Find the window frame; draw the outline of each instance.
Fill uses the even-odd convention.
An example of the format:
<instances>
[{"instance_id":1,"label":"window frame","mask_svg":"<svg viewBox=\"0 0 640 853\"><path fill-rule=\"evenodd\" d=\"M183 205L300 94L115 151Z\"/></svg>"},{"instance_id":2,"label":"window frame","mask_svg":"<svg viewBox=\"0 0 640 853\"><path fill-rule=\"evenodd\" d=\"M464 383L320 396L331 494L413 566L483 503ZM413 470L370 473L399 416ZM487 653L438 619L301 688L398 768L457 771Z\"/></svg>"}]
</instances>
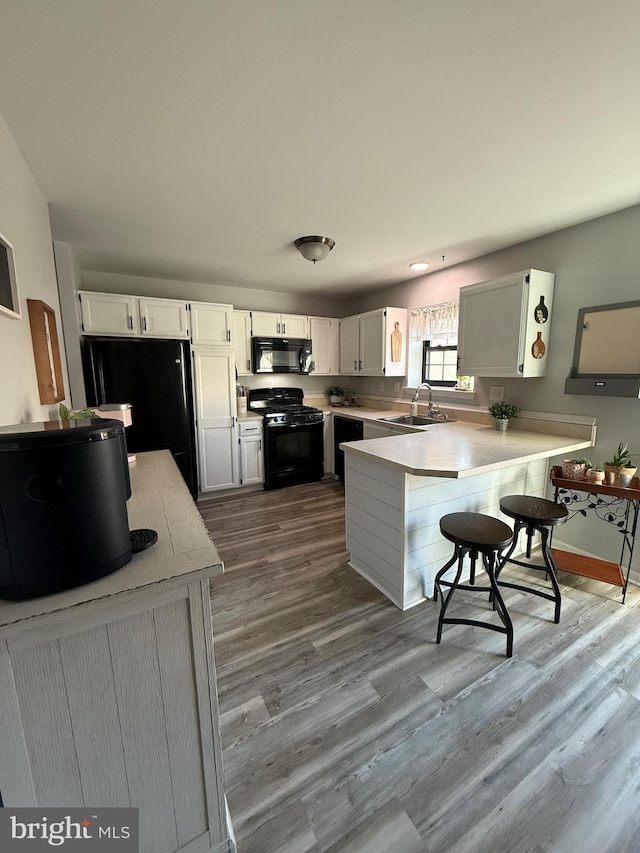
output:
<instances>
[{"instance_id":1,"label":"window frame","mask_svg":"<svg viewBox=\"0 0 640 853\"><path fill-rule=\"evenodd\" d=\"M457 376L452 380L439 380L427 377L427 354L432 351L454 351L457 355L458 344L448 345L439 345L431 346L430 339L423 339L422 344L422 353L421 370L422 382L426 382L434 387L455 389L458 382Z\"/></svg>"}]
</instances>

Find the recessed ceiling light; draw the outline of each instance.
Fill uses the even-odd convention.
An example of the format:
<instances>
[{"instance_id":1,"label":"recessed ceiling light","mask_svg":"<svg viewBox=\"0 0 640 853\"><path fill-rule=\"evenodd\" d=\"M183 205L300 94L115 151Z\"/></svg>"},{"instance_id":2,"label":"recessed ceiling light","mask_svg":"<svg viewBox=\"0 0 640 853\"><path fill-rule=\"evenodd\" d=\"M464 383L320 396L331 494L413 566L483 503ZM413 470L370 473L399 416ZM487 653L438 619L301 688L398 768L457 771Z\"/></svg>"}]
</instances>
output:
<instances>
[{"instance_id":1,"label":"recessed ceiling light","mask_svg":"<svg viewBox=\"0 0 640 853\"><path fill-rule=\"evenodd\" d=\"M419 261L410 264L410 269L416 271L420 271L425 270L429 267L429 263L423 261Z\"/></svg>"}]
</instances>

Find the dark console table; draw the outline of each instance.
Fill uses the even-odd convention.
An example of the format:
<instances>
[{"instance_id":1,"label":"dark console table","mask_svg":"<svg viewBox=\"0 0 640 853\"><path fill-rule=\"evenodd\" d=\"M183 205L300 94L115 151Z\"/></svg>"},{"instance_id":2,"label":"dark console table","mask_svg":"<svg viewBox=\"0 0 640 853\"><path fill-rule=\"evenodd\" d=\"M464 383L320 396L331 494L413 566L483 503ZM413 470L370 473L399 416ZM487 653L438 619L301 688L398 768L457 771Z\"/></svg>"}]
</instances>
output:
<instances>
[{"instance_id":1,"label":"dark console table","mask_svg":"<svg viewBox=\"0 0 640 853\"><path fill-rule=\"evenodd\" d=\"M617 527L622 537L622 543L618 563L556 549L551 550L559 570L616 585L622 588L622 604L625 600L636 537L640 507L640 479L634 476L629 487L625 488L581 480L563 479L561 466L554 466L551 473L551 481L555 488L554 500L567 506L570 518L578 515L587 516L591 514L603 521Z\"/></svg>"}]
</instances>

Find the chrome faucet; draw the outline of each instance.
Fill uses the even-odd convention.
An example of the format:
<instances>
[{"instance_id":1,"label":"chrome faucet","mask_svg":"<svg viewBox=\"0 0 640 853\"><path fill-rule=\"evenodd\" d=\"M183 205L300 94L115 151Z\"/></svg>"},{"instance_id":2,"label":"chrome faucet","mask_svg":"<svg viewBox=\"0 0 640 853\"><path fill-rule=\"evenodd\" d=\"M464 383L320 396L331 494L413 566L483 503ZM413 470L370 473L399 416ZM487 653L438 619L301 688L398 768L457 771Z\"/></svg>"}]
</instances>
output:
<instances>
[{"instance_id":1,"label":"chrome faucet","mask_svg":"<svg viewBox=\"0 0 640 853\"><path fill-rule=\"evenodd\" d=\"M412 399L412 402L417 403L419 398L420 391L425 387L428 391L428 417L439 418L441 417L438 406L433 404L432 388L430 384L425 381L418 386Z\"/></svg>"}]
</instances>

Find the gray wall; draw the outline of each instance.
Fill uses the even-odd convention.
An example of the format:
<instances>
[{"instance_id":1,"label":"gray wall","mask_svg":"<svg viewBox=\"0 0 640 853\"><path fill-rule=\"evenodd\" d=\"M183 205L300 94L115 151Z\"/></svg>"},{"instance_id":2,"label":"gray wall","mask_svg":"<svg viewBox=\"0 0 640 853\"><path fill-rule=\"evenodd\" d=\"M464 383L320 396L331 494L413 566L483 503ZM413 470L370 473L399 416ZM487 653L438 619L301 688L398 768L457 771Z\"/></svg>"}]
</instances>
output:
<instances>
[{"instance_id":1,"label":"gray wall","mask_svg":"<svg viewBox=\"0 0 640 853\"><path fill-rule=\"evenodd\" d=\"M506 399L525 409L544 412L573 413L597 417L597 445L584 452L593 462L606 461L620 441L628 442L637 465L640 459L640 399L565 395L564 383L572 364L578 308L640 299L640 205L473 260L366 296L349 304L349 314L372 309L383 304L411 308L456 298L460 286L490 279L520 270L535 268L554 272L556 276L552 324L548 354L548 373L541 379L477 380L478 403L486 406L490 384L504 385ZM555 541L568 544L571 548L614 560L618 557L622 537L611 526L589 519L574 519L558 531ZM634 561L635 571L640 571L640 545ZM610 346L625 347L625 340L613 340ZM390 393L390 380L386 380L385 393Z\"/></svg>"}]
</instances>

